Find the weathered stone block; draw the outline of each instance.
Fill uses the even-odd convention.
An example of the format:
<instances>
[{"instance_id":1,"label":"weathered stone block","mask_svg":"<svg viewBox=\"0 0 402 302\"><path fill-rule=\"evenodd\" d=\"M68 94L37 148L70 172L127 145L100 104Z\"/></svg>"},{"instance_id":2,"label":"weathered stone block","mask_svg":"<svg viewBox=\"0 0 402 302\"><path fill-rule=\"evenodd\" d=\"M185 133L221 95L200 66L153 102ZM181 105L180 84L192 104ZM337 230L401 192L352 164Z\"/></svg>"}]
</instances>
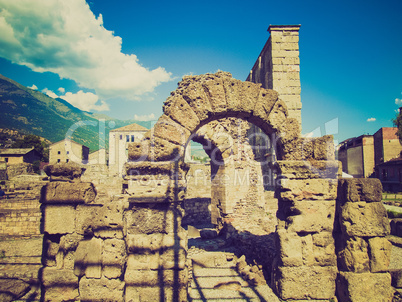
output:
<instances>
[{"instance_id":1,"label":"weathered stone block","mask_svg":"<svg viewBox=\"0 0 402 302\"><path fill-rule=\"evenodd\" d=\"M161 249L162 245L163 234L159 233L154 233L152 234L128 234L126 237L127 248L129 253L144 254L157 252Z\"/></svg>"},{"instance_id":2,"label":"weathered stone block","mask_svg":"<svg viewBox=\"0 0 402 302\"><path fill-rule=\"evenodd\" d=\"M78 277L74 274L72 270L62 269L61 270L51 267L52 268L46 267L42 269L42 282L44 289L44 301L69 301L78 299L79 295L78 288Z\"/></svg>"},{"instance_id":3,"label":"weathered stone block","mask_svg":"<svg viewBox=\"0 0 402 302\"><path fill-rule=\"evenodd\" d=\"M333 135L327 135L320 138L301 138L292 141L283 146L283 148L280 153L281 157L281 160L325 160L334 161L335 159L334 152Z\"/></svg>"},{"instance_id":4,"label":"weathered stone block","mask_svg":"<svg viewBox=\"0 0 402 302\"><path fill-rule=\"evenodd\" d=\"M113 279L119 278L122 274L126 260L127 255L126 252L126 245L124 240L114 239L107 239L103 241L102 262L102 270L103 274L106 278Z\"/></svg>"},{"instance_id":5,"label":"weathered stone block","mask_svg":"<svg viewBox=\"0 0 402 302\"><path fill-rule=\"evenodd\" d=\"M79 283L80 299L82 301L112 301L121 302L125 301L123 297L125 285L124 281L117 279L110 279L104 278L98 279L91 279L84 277L82 277Z\"/></svg>"},{"instance_id":6,"label":"weathered stone block","mask_svg":"<svg viewBox=\"0 0 402 302\"><path fill-rule=\"evenodd\" d=\"M217 78L206 81L205 80L202 84L206 94L209 99L211 106L212 111L212 115L218 116L223 113L227 111L227 102L226 98L225 91L222 79L218 78Z\"/></svg>"},{"instance_id":7,"label":"weathered stone block","mask_svg":"<svg viewBox=\"0 0 402 302\"><path fill-rule=\"evenodd\" d=\"M184 145L178 145L171 142L165 138L161 138L155 136L151 137L147 137L150 141L149 147L148 160L153 161L176 161L180 158L184 156Z\"/></svg>"},{"instance_id":8,"label":"weathered stone block","mask_svg":"<svg viewBox=\"0 0 402 302\"><path fill-rule=\"evenodd\" d=\"M156 252L162 249L170 249L181 250L179 249L187 250L187 233L182 231L183 232L163 234L162 233L144 234L128 234L126 238L127 246L128 251L132 253L137 253L141 254L152 253Z\"/></svg>"},{"instance_id":9,"label":"weathered stone block","mask_svg":"<svg viewBox=\"0 0 402 302\"><path fill-rule=\"evenodd\" d=\"M129 143L128 146L128 157L129 161L136 162L148 161L148 159L150 148L150 141L148 140L143 139L143 140L139 142Z\"/></svg>"},{"instance_id":10,"label":"weathered stone block","mask_svg":"<svg viewBox=\"0 0 402 302\"><path fill-rule=\"evenodd\" d=\"M200 122L199 119L188 103L184 100L182 96L176 94L168 98L165 102L163 106L163 110L164 114L180 124L191 132L193 132L196 128Z\"/></svg>"},{"instance_id":11,"label":"weathered stone block","mask_svg":"<svg viewBox=\"0 0 402 302\"><path fill-rule=\"evenodd\" d=\"M282 125L285 123L288 115L288 111L286 105L282 100L278 100L273 107L270 113L269 114L267 122L274 128L279 129L281 124Z\"/></svg>"},{"instance_id":12,"label":"weathered stone block","mask_svg":"<svg viewBox=\"0 0 402 302\"><path fill-rule=\"evenodd\" d=\"M296 118L290 115L292 111L291 111L287 113L289 115L285 122L283 124L279 125L279 131L280 135L279 142L282 146L286 145L293 141L297 140L300 135L300 121ZM278 158L281 158L283 152L278 150Z\"/></svg>"},{"instance_id":13,"label":"weathered stone block","mask_svg":"<svg viewBox=\"0 0 402 302\"><path fill-rule=\"evenodd\" d=\"M185 146L186 143L190 135L190 131L171 119L167 115L162 115L158 120L152 129L150 133L151 137L158 137L171 142L177 145Z\"/></svg>"},{"instance_id":14,"label":"weathered stone block","mask_svg":"<svg viewBox=\"0 0 402 302\"><path fill-rule=\"evenodd\" d=\"M314 265L319 266L337 266L337 257L335 251L335 244L332 232L321 232L319 233L312 234L313 248L314 261Z\"/></svg>"},{"instance_id":15,"label":"weathered stone block","mask_svg":"<svg viewBox=\"0 0 402 302\"><path fill-rule=\"evenodd\" d=\"M182 270L186 267L187 253L186 249L182 248L170 248L168 249L164 249L162 253L160 253L160 260L161 268L166 269L164 270L169 269Z\"/></svg>"},{"instance_id":16,"label":"weathered stone block","mask_svg":"<svg viewBox=\"0 0 402 302\"><path fill-rule=\"evenodd\" d=\"M82 174L85 169L82 167L76 164L70 163L57 163L59 164L52 165L48 165L44 167L44 172L49 176L51 180L55 180L70 181L74 180L78 181Z\"/></svg>"},{"instance_id":17,"label":"weathered stone block","mask_svg":"<svg viewBox=\"0 0 402 302\"><path fill-rule=\"evenodd\" d=\"M308 161L300 161L290 160L288 161L277 161L276 166L278 170L278 174L286 178L291 179L311 179L315 178L332 179L337 179L339 172L339 161L316 161L312 162Z\"/></svg>"},{"instance_id":18,"label":"weathered stone block","mask_svg":"<svg viewBox=\"0 0 402 302\"><path fill-rule=\"evenodd\" d=\"M347 202L341 208L341 212L339 216L341 229L343 233L351 237L355 236L366 237L387 236L390 232L390 227L387 216L386 210L381 202L374 202L370 203L362 202Z\"/></svg>"},{"instance_id":19,"label":"weathered stone block","mask_svg":"<svg viewBox=\"0 0 402 302\"><path fill-rule=\"evenodd\" d=\"M200 82L191 82L191 79L187 78L182 79L184 80L178 85L180 86L181 84L186 85L182 92L182 96L187 103L188 103L199 119L201 121L207 120L211 114L212 108L209 100Z\"/></svg>"},{"instance_id":20,"label":"weathered stone block","mask_svg":"<svg viewBox=\"0 0 402 302\"><path fill-rule=\"evenodd\" d=\"M237 112L239 117L247 117L251 115L256 105L257 100L259 96L261 88L261 84L256 84L249 82L244 82L231 78L224 78L223 81L226 94L227 101L228 107L228 111L233 112Z\"/></svg>"},{"instance_id":21,"label":"weathered stone block","mask_svg":"<svg viewBox=\"0 0 402 302\"><path fill-rule=\"evenodd\" d=\"M151 287L164 285L162 286L167 287L177 287L186 286L188 282L188 272L186 268L182 270L126 270L124 278L126 285L146 287L151 286Z\"/></svg>"},{"instance_id":22,"label":"weathered stone block","mask_svg":"<svg viewBox=\"0 0 402 302\"><path fill-rule=\"evenodd\" d=\"M282 229L277 231L279 241L279 245L280 255L279 257L283 266L303 266L302 252L301 239L297 233L293 232L288 232L284 229Z\"/></svg>"},{"instance_id":23,"label":"weathered stone block","mask_svg":"<svg viewBox=\"0 0 402 302\"><path fill-rule=\"evenodd\" d=\"M305 199L310 200L335 200L337 196L337 181L332 179L281 179L280 185L281 189L280 195L282 200L288 201L303 200Z\"/></svg>"},{"instance_id":24,"label":"weathered stone block","mask_svg":"<svg viewBox=\"0 0 402 302\"><path fill-rule=\"evenodd\" d=\"M70 251L75 251L80 241L83 240L83 236L79 234L75 233L71 234L67 234L61 237L60 239L59 250L61 250L65 252L66 253Z\"/></svg>"},{"instance_id":25,"label":"weathered stone block","mask_svg":"<svg viewBox=\"0 0 402 302\"><path fill-rule=\"evenodd\" d=\"M317 138L314 139L314 147L313 151L315 160L328 160L332 161L335 160L335 150L334 146L333 137L332 135L325 135L325 136Z\"/></svg>"},{"instance_id":26,"label":"weathered stone block","mask_svg":"<svg viewBox=\"0 0 402 302\"><path fill-rule=\"evenodd\" d=\"M389 273L362 273L344 272L340 272L337 281L337 295L340 301L367 302L388 301L392 301L393 291L391 284L391 277Z\"/></svg>"},{"instance_id":27,"label":"weathered stone block","mask_svg":"<svg viewBox=\"0 0 402 302\"><path fill-rule=\"evenodd\" d=\"M177 205L172 205L165 203L161 203L159 204L142 204L138 204L130 210L124 211L125 234L139 234L168 233L176 233L183 229L181 227L182 216L183 214L181 208Z\"/></svg>"},{"instance_id":28,"label":"weathered stone block","mask_svg":"<svg viewBox=\"0 0 402 302\"><path fill-rule=\"evenodd\" d=\"M257 101L255 102L255 106L253 112L253 116L258 118L262 121L264 122L268 122L269 115L272 111L275 105L278 100L278 94L276 91L267 89L260 89Z\"/></svg>"},{"instance_id":29,"label":"weathered stone block","mask_svg":"<svg viewBox=\"0 0 402 302\"><path fill-rule=\"evenodd\" d=\"M362 238L358 237L351 237L344 242L342 247L338 254L338 258L339 268L344 271L359 273L370 272L370 261L368 253L368 245L366 241Z\"/></svg>"},{"instance_id":30,"label":"weathered stone block","mask_svg":"<svg viewBox=\"0 0 402 302\"><path fill-rule=\"evenodd\" d=\"M312 233L326 231L332 231L333 229L335 213L335 201L321 200L323 201L294 201L290 210L293 216L288 216L286 219L286 227L289 232L303 232Z\"/></svg>"},{"instance_id":31,"label":"weathered stone block","mask_svg":"<svg viewBox=\"0 0 402 302\"><path fill-rule=\"evenodd\" d=\"M382 199L382 185L379 179L373 178L366 178L362 179L355 178L351 179L339 179L338 199L343 203L348 202L357 202L361 201L370 202L380 202Z\"/></svg>"},{"instance_id":32,"label":"weathered stone block","mask_svg":"<svg viewBox=\"0 0 402 302\"><path fill-rule=\"evenodd\" d=\"M102 229L107 228L103 220L102 211L102 206L94 205L78 205L76 208L76 233L84 235L92 235L93 231L98 229Z\"/></svg>"},{"instance_id":33,"label":"weathered stone block","mask_svg":"<svg viewBox=\"0 0 402 302\"><path fill-rule=\"evenodd\" d=\"M170 176L161 174L162 175L145 175L131 176L131 178L128 182L128 189L127 191L130 195L130 200L134 200L137 202L163 202L167 201L170 195L170 189L171 183Z\"/></svg>"},{"instance_id":34,"label":"weathered stone block","mask_svg":"<svg viewBox=\"0 0 402 302\"><path fill-rule=\"evenodd\" d=\"M51 234L62 234L73 233L75 230L75 223L76 215L74 206L62 205L46 205L44 208L44 218L43 216L44 224L44 232Z\"/></svg>"},{"instance_id":35,"label":"weathered stone block","mask_svg":"<svg viewBox=\"0 0 402 302\"><path fill-rule=\"evenodd\" d=\"M131 301L152 302L156 301L173 302L187 302L187 289L185 286L177 287L171 288L173 287L163 287L163 291L160 286L146 287L126 286L125 293L126 301Z\"/></svg>"},{"instance_id":36,"label":"weathered stone block","mask_svg":"<svg viewBox=\"0 0 402 302\"><path fill-rule=\"evenodd\" d=\"M392 244L387 238L381 237L374 237L368 239L369 252L370 258L370 270L372 273L381 272L386 272L390 263L391 252L392 248Z\"/></svg>"},{"instance_id":37,"label":"weathered stone block","mask_svg":"<svg viewBox=\"0 0 402 302\"><path fill-rule=\"evenodd\" d=\"M159 252L152 253L150 252L146 254L139 254L137 253L133 254L129 254L127 260L127 270L157 270L161 268L160 265L160 261Z\"/></svg>"},{"instance_id":38,"label":"weathered stone block","mask_svg":"<svg viewBox=\"0 0 402 302\"><path fill-rule=\"evenodd\" d=\"M320 299L324 300L332 298L335 296L335 282L337 274L337 268L333 266L320 267L316 266L303 266L299 267L279 267L274 270L274 284L278 294L281 299L288 300Z\"/></svg>"},{"instance_id":39,"label":"weathered stone block","mask_svg":"<svg viewBox=\"0 0 402 302\"><path fill-rule=\"evenodd\" d=\"M102 275L102 240L94 237L89 240L84 240L80 242L75 253L74 274L77 276L82 276L84 275L88 278L94 279L92 278L100 279Z\"/></svg>"},{"instance_id":40,"label":"weathered stone block","mask_svg":"<svg viewBox=\"0 0 402 302\"><path fill-rule=\"evenodd\" d=\"M42 195L41 202L46 204L53 203L58 203L56 204L65 203L69 204L82 203L91 203L95 201L96 193L95 186L91 183L80 183L58 182L50 182L45 185L42 189Z\"/></svg>"}]
</instances>

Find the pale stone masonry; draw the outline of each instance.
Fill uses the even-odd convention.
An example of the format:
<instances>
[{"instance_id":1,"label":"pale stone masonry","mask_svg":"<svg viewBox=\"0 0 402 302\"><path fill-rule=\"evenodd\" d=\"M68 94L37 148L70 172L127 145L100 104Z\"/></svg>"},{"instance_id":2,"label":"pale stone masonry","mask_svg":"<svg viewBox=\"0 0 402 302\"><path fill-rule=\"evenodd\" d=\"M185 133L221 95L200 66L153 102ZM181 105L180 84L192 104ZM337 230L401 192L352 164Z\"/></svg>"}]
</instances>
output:
<instances>
[{"instance_id":1,"label":"pale stone masonry","mask_svg":"<svg viewBox=\"0 0 402 302\"><path fill-rule=\"evenodd\" d=\"M299 126L301 126L301 109L302 107L300 93L301 93L300 76L299 41L299 33L300 25L270 25L268 29L270 36L248 76L247 80L256 83L261 83L263 88L270 89L277 91L281 100L285 102L288 110L289 117L294 118L299 122Z\"/></svg>"}]
</instances>

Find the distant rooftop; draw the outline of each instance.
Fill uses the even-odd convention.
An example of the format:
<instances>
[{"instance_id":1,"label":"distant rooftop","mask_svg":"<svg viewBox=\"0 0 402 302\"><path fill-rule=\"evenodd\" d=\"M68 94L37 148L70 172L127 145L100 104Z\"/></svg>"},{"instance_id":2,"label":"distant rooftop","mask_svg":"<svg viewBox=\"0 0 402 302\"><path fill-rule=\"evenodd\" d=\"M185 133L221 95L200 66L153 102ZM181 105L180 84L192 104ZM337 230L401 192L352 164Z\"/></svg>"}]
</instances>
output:
<instances>
[{"instance_id":1,"label":"distant rooftop","mask_svg":"<svg viewBox=\"0 0 402 302\"><path fill-rule=\"evenodd\" d=\"M33 147L31 148L14 148L0 149L0 155L24 155L28 153L34 149Z\"/></svg>"},{"instance_id":2,"label":"distant rooftop","mask_svg":"<svg viewBox=\"0 0 402 302\"><path fill-rule=\"evenodd\" d=\"M115 129L110 131L110 132L114 132L131 131L146 131L150 130L146 128L135 123Z\"/></svg>"}]
</instances>

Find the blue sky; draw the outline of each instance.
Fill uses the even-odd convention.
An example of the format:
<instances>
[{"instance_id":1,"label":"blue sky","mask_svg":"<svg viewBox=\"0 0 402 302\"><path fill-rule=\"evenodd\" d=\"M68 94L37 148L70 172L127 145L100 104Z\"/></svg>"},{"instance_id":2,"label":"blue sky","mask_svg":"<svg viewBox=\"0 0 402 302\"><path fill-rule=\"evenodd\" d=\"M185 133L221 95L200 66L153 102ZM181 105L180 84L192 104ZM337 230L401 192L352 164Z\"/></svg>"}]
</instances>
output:
<instances>
[{"instance_id":1,"label":"blue sky","mask_svg":"<svg viewBox=\"0 0 402 302\"><path fill-rule=\"evenodd\" d=\"M0 73L26 86L33 87L50 95L62 97L81 109L102 113L121 119L156 119L162 114L162 105L184 75L214 72L221 70L230 72L236 78L244 81L269 36L267 29L270 24L300 24L300 46L302 101L302 125L304 134L312 132L316 135L334 134L337 141L363 134L372 134L381 127L390 127L396 110L402 105L402 0L397 0L277 1L265 0L233 1L185 1L87 0L0 0Z\"/></svg>"}]
</instances>

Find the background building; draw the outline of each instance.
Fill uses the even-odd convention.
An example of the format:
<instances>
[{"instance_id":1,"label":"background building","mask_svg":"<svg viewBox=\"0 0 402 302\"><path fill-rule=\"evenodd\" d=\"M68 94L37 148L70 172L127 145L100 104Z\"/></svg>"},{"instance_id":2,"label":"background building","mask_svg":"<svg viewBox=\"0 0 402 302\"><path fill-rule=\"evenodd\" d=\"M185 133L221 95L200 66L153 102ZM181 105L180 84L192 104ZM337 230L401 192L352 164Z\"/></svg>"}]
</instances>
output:
<instances>
[{"instance_id":1,"label":"background building","mask_svg":"<svg viewBox=\"0 0 402 302\"><path fill-rule=\"evenodd\" d=\"M398 128L392 127L382 127L373 135L364 135L346 140L341 143L338 148L338 160L342 162L342 166L343 172L347 173L355 177L376 177L383 181L390 181L391 177L395 182L398 178L399 170L397 166L401 155L402 147L396 134ZM387 186L383 183L384 189Z\"/></svg>"},{"instance_id":2,"label":"background building","mask_svg":"<svg viewBox=\"0 0 402 302\"><path fill-rule=\"evenodd\" d=\"M0 152L0 162L6 162L8 165L24 163L32 163L41 159L41 155L32 147L33 148L17 148L1 149Z\"/></svg>"},{"instance_id":3,"label":"background building","mask_svg":"<svg viewBox=\"0 0 402 302\"><path fill-rule=\"evenodd\" d=\"M89 148L85 146L68 139L66 139L55 143L49 146L49 164L64 163L73 162L81 164L85 164L88 163Z\"/></svg>"},{"instance_id":4,"label":"background building","mask_svg":"<svg viewBox=\"0 0 402 302\"><path fill-rule=\"evenodd\" d=\"M388 161L395 158L399 157L401 150L402 152L402 147L396 134L398 128L394 127L383 127L378 130L373 136L374 137L375 159L375 166Z\"/></svg>"},{"instance_id":5,"label":"background building","mask_svg":"<svg viewBox=\"0 0 402 302\"><path fill-rule=\"evenodd\" d=\"M374 172L375 163L374 160L374 140L373 136L369 135L363 135L358 137L346 140L341 143L338 152L338 160L342 162L342 166L343 172L358 178L365 177L370 177Z\"/></svg>"},{"instance_id":6,"label":"background building","mask_svg":"<svg viewBox=\"0 0 402 302\"><path fill-rule=\"evenodd\" d=\"M135 123L116 129L109 131L109 167L110 171L121 174L122 168L124 164L128 158L127 153L128 143L137 141L141 140L144 136L148 129Z\"/></svg>"},{"instance_id":7,"label":"background building","mask_svg":"<svg viewBox=\"0 0 402 302\"><path fill-rule=\"evenodd\" d=\"M379 178L383 186L383 191L388 192L402 192L402 158L398 157L390 160L386 162L380 164L376 166L376 177Z\"/></svg>"}]
</instances>

